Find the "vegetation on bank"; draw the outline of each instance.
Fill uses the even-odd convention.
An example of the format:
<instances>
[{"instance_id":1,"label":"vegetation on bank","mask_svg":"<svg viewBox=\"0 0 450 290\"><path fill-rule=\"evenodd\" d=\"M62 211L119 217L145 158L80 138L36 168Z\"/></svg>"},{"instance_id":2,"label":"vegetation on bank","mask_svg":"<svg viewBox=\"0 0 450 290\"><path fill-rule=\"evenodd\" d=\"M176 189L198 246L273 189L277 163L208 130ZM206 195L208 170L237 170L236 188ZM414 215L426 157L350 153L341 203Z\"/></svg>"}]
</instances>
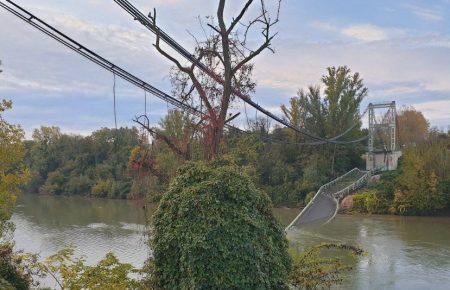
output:
<instances>
[{"instance_id":1,"label":"vegetation on bank","mask_svg":"<svg viewBox=\"0 0 450 290\"><path fill-rule=\"evenodd\" d=\"M4 112L12 108L12 102L1 99L0 104L0 289L28 289L32 281L31 272L24 262L20 254L13 251L14 243L12 239L12 235L14 230L14 225L10 220L19 190L19 186L25 182L29 173L23 163L23 159L25 152L22 141L24 136L24 133L20 126L8 123L3 117Z\"/></svg>"},{"instance_id":2,"label":"vegetation on bank","mask_svg":"<svg viewBox=\"0 0 450 290\"><path fill-rule=\"evenodd\" d=\"M117 130L105 128L99 130L86 137L64 134L56 127L42 127L33 131L32 140L24 142L26 150L25 163L30 168L31 178L25 187L25 191L43 194L62 195L78 195L115 198L125 198L134 193L133 181L127 171L128 160L131 150L141 142L137 129L121 128Z\"/></svg>"},{"instance_id":3,"label":"vegetation on bank","mask_svg":"<svg viewBox=\"0 0 450 290\"><path fill-rule=\"evenodd\" d=\"M427 134L426 139L405 148L397 171L383 173L380 181L374 184L367 189L353 196L353 211L364 213L410 215L434 215L450 209L450 137L448 133L431 132Z\"/></svg>"}]
</instances>

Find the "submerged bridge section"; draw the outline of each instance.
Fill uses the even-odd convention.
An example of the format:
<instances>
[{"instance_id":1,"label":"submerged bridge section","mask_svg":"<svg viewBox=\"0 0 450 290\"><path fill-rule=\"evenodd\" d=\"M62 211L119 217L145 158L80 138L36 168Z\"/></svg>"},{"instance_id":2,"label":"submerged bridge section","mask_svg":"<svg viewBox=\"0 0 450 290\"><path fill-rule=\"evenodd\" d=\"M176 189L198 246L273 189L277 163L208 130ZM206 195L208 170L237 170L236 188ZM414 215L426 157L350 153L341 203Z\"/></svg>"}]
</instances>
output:
<instances>
[{"instance_id":1,"label":"submerged bridge section","mask_svg":"<svg viewBox=\"0 0 450 290\"><path fill-rule=\"evenodd\" d=\"M332 181L321 186L315 195L308 204L292 222L286 227L285 231L289 230L292 226L300 226L310 224L323 224L328 222L333 219L338 212L341 200L352 192L366 184L371 176L371 171L365 171L355 168Z\"/></svg>"}]
</instances>

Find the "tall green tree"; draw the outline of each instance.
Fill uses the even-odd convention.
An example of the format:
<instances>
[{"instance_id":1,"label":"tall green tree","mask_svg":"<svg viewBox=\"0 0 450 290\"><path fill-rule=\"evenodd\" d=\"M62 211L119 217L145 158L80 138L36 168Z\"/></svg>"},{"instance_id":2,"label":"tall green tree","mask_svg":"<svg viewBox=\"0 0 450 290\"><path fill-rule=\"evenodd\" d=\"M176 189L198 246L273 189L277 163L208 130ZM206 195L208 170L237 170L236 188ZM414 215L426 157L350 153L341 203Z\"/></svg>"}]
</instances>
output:
<instances>
[{"instance_id":1,"label":"tall green tree","mask_svg":"<svg viewBox=\"0 0 450 290\"><path fill-rule=\"evenodd\" d=\"M355 123L360 123L359 113L360 105L363 99L367 96L368 90L364 85L363 80L358 73L352 73L348 67L344 66L327 68L327 74L323 75L321 79L322 86L311 86L306 90L299 90L297 99L298 105L292 108L298 111L297 115L302 115L304 119L301 121L304 125L305 129L322 137L327 138L331 138L341 133ZM355 136L355 132L360 128L360 124L350 134L350 136ZM323 88L323 96L321 91Z\"/></svg>"},{"instance_id":2,"label":"tall green tree","mask_svg":"<svg viewBox=\"0 0 450 290\"><path fill-rule=\"evenodd\" d=\"M365 86L363 80L358 73L352 73L347 66L327 67L327 73L321 77L321 85L310 86L305 90L299 90L298 95L290 100L290 107L282 106L281 108L286 118L301 128L323 138L332 138L341 134L347 129L352 127L354 128L338 140L351 140L362 136L360 114L360 105L363 99L367 96L368 90ZM312 173L319 171L325 173L326 179L336 176L362 163L360 156L365 148L360 144L355 144L344 146L328 145L303 148L307 160L328 160L328 164L321 162L307 162L308 172ZM303 136L295 135L295 142L311 141ZM321 168L310 168L315 164L323 164ZM318 181L324 179L318 178Z\"/></svg>"}]
</instances>

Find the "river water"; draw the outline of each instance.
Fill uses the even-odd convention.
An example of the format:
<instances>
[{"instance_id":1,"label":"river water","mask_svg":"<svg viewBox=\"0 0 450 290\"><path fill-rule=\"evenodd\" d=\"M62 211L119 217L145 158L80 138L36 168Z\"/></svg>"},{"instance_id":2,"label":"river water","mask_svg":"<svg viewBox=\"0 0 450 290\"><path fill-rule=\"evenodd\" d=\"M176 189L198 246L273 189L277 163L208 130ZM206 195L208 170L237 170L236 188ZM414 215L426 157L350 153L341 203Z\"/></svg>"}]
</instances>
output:
<instances>
[{"instance_id":1,"label":"river water","mask_svg":"<svg viewBox=\"0 0 450 290\"><path fill-rule=\"evenodd\" d=\"M361 246L367 253L359 261L343 285L336 288L341 289L450 289L450 217L408 217L386 216L360 216L338 215L336 219L327 225L317 228L290 231L288 237L292 245L297 248L304 248L324 242L338 242ZM95 263L110 251L114 252L122 262L128 262L141 267L149 253L145 243L145 212L142 207L131 201L26 195L20 197L12 219L16 226L15 236L16 248L28 252L39 253L43 257L50 255L68 244L76 247L75 255L85 255L88 263ZM299 211L295 209L274 209L274 213L283 225L288 224ZM47 279L42 281L42 285L54 287L54 283Z\"/></svg>"}]
</instances>

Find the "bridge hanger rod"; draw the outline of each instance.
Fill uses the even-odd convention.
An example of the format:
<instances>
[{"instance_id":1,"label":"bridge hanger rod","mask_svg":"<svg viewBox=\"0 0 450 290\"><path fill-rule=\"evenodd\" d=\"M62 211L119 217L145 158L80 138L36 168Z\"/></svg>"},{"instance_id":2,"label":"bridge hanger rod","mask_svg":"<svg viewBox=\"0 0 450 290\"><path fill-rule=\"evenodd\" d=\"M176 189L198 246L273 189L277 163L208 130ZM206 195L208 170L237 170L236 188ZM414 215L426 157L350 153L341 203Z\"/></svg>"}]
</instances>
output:
<instances>
[{"instance_id":1,"label":"bridge hanger rod","mask_svg":"<svg viewBox=\"0 0 450 290\"><path fill-rule=\"evenodd\" d=\"M13 2L9 0L6 1L13 6L9 6L1 1L0 2L0 6L12 14L16 16L35 28L67 47L94 63L118 76L132 84L146 91L180 109L191 112L193 114L200 117L204 116L204 113L195 108L184 103L158 89L132 74L84 46L65 34Z\"/></svg>"},{"instance_id":2,"label":"bridge hanger rod","mask_svg":"<svg viewBox=\"0 0 450 290\"><path fill-rule=\"evenodd\" d=\"M154 34L159 33L162 40L180 54L188 60L193 63L204 72L212 78L223 85L224 81L221 78L200 62L197 62L194 56L161 29L127 0L113 0L134 18L134 20L137 20ZM294 126L288 122L270 112L251 100L249 96L243 94L235 88L233 88L233 94L238 97L251 106L265 115L291 129L299 133L322 142L319 144L330 143L334 143L338 144L340 143L333 138L327 139L320 137Z\"/></svg>"}]
</instances>

